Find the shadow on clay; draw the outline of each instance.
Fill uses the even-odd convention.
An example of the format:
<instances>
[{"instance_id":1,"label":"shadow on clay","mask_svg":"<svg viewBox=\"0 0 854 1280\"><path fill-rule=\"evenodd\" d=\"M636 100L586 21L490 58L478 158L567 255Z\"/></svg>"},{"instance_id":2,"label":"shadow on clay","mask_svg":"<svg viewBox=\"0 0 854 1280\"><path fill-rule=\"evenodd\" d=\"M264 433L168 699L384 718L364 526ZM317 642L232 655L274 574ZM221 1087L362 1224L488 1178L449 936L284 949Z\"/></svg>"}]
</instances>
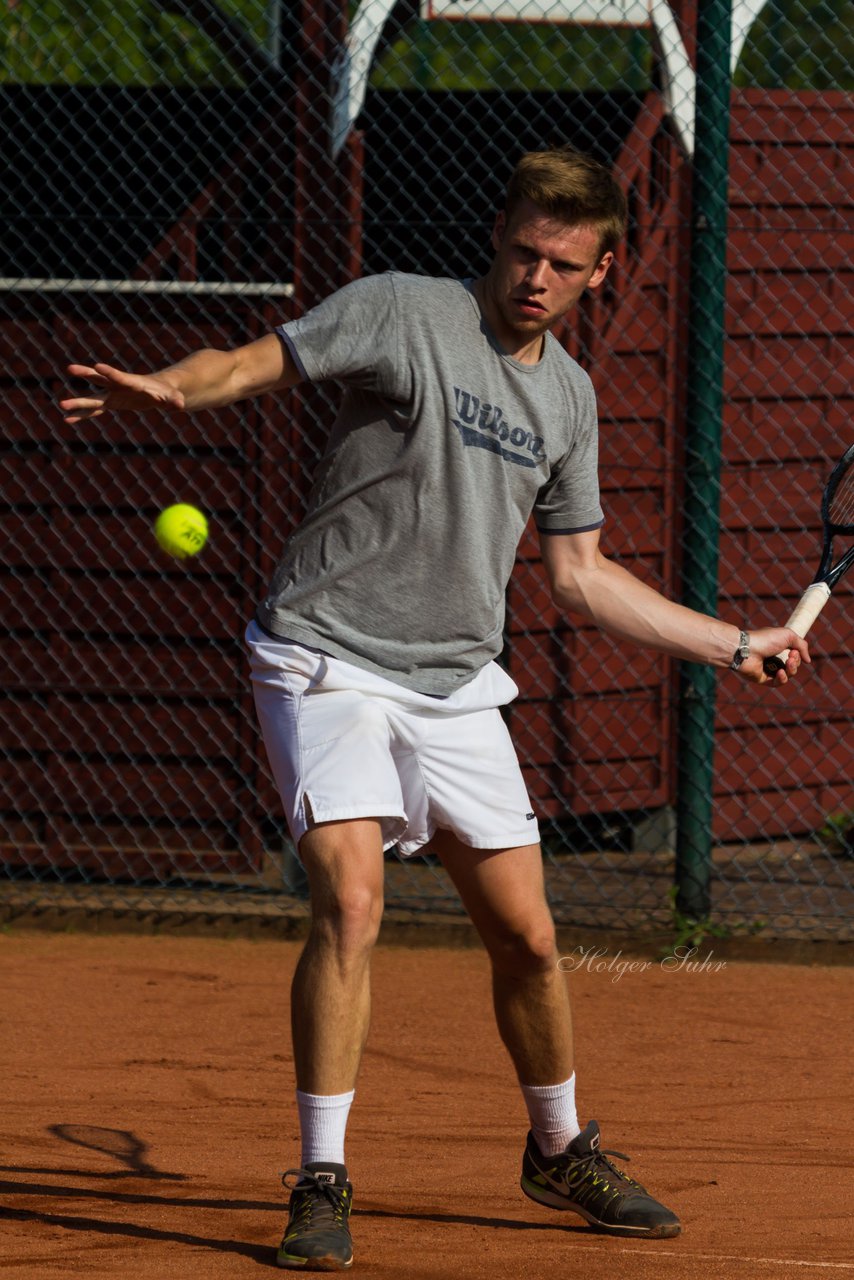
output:
<instances>
[{"instance_id":1,"label":"shadow on clay","mask_svg":"<svg viewBox=\"0 0 854 1280\"><path fill-rule=\"evenodd\" d=\"M248 1258L260 1264L275 1267L275 1251L271 1246L225 1239L218 1239L179 1232L173 1232L132 1224L17 1209L0 1206L0 1221L13 1221L35 1223L84 1233L173 1243L205 1248L218 1252L233 1254Z\"/></svg>"}]
</instances>

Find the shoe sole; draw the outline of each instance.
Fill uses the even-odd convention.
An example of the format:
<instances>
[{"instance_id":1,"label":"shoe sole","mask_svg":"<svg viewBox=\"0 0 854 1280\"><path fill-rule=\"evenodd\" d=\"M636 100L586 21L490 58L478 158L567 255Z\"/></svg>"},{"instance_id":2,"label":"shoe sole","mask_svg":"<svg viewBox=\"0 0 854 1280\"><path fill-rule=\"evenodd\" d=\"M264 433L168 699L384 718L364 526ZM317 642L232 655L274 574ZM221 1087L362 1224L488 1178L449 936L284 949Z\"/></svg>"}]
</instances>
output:
<instances>
[{"instance_id":1,"label":"shoe sole","mask_svg":"<svg viewBox=\"0 0 854 1280\"><path fill-rule=\"evenodd\" d=\"M681 1224L677 1222L634 1227L625 1225L617 1226L602 1222L581 1206L551 1192L534 1187L523 1178L520 1183L521 1188L526 1196L538 1204L563 1211L571 1211L582 1217L597 1231L613 1236L656 1239L671 1238L679 1235L681 1231Z\"/></svg>"},{"instance_id":2,"label":"shoe sole","mask_svg":"<svg viewBox=\"0 0 854 1280\"><path fill-rule=\"evenodd\" d=\"M297 1256L285 1254L280 1250L276 1259L277 1266L286 1269L323 1272L338 1271L349 1269L353 1263L352 1253L348 1261L329 1256L319 1257L301 1258Z\"/></svg>"}]
</instances>

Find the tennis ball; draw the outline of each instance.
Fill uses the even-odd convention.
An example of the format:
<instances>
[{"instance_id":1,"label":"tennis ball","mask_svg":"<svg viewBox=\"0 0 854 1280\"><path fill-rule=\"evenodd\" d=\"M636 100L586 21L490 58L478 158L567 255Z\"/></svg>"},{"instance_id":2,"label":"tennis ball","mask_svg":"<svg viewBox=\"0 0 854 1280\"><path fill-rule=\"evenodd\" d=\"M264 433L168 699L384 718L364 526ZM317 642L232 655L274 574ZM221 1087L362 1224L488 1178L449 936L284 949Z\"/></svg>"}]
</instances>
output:
<instances>
[{"instance_id":1,"label":"tennis ball","mask_svg":"<svg viewBox=\"0 0 854 1280\"><path fill-rule=\"evenodd\" d=\"M205 545L208 534L208 521L204 514L194 506L180 503L164 509L157 518L154 527L155 536L161 548L174 558L183 559L196 555Z\"/></svg>"}]
</instances>

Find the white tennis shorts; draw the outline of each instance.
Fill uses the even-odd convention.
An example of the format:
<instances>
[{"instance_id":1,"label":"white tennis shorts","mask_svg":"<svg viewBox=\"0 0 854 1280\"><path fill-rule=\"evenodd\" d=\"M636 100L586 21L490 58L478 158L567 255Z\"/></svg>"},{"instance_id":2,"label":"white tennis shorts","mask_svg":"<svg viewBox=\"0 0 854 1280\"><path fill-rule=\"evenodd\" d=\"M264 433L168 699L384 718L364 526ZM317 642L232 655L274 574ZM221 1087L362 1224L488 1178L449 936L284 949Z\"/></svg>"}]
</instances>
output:
<instances>
[{"instance_id":1,"label":"white tennis shorts","mask_svg":"<svg viewBox=\"0 0 854 1280\"><path fill-rule=\"evenodd\" d=\"M381 821L384 848L397 844L405 857L427 844L437 828L447 828L475 849L517 847L538 842L538 828L510 736L497 708L519 693L512 679L492 662L458 692L442 699L411 691L346 662L290 642L272 639L253 622L246 631L256 708L268 756L295 845L309 828L322 822L373 817Z\"/></svg>"}]
</instances>

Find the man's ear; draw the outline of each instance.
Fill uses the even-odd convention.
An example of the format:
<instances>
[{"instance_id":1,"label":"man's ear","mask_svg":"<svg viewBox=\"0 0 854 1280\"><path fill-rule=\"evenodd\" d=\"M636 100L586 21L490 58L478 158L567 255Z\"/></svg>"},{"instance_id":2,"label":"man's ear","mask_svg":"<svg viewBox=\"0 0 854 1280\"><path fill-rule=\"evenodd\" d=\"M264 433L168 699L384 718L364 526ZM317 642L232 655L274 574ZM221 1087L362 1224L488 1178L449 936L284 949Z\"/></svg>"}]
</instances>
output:
<instances>
[{"instance_id":1,"label":"man's ear","mask_svg":"<svg viewBox=\"0 0 854 1280\"><path fill-rule=\"evenodd\" d=\"M506 229L506 215L504 210L500 210L496 214L491 235L491 243L494 250L498 250L503 239Z\"/></svg>"},{"instance_id":2,"label":"man's ear","mask_svg":"<svg viewBox=\"0 0 854 1280\"><path fill-rule=\"evenodd\" d=\"M602 257L596 267L588 283L588 288L594 288L601 284L614 260L614 254L608 250Z\"/></svg>"}]
</instances>

